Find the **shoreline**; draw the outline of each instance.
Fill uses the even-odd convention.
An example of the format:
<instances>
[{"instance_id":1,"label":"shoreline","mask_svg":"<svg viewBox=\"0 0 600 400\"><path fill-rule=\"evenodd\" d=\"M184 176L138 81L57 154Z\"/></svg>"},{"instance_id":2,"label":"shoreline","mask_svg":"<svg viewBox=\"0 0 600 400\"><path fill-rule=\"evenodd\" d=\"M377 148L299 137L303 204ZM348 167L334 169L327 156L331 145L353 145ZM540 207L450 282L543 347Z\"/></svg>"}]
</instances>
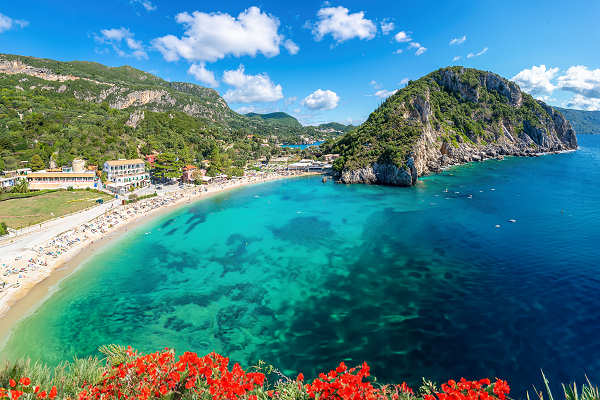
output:
<instances>
[{"instance_id":1,"label":"shoreline","mask_svg":"<svg viewBox=\"0 0 600 400\"><path fill-rule=\"evenodd\" d=\"M129 231L175 210L191 204L237 188L291 178L322 175L318 173L308 173L304 172L290 175L274 174L263 177L251 177L228 184L221 184L214 187L196 187L189 189L184 189L160 196L154 197L126 205L120 205L109 210L101 216L78 226L67 230L52 238L49 242L54 242L60 237L80 231L84 232L85 239L78 240L78 243L56 257L48 261L41 271L36 271L29 276L25 277L18 287L0 292L0 350L3 348L16 324L37 310L57 289L59 284L75 272L90 258L98 251L121 237ZM93 234L85 234L91 224L97 219L104 218L112 213L119 215L127 215L118 224L111 226L104 232ZM20 261L36 252L32 249L23 249L23 256L16 257ZM142 211L130 213L132 209L136 210L157 203L158 205Z\"/></svg>"}]
</instances>

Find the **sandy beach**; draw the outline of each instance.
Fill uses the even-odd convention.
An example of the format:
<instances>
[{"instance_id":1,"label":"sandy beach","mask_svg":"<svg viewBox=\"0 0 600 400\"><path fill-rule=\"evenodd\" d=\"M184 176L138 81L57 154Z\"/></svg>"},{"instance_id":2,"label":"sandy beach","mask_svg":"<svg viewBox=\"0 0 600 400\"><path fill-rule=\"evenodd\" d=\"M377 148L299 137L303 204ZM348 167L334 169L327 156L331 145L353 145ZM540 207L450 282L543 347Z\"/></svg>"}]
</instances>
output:
<instances>
[{"instance_id":1,"label":"sandy beach","mask_svg":"<svg viewBox=\"0 0 600 400\"><path fill-rule=\"evenodd\" d=\"M28 244L15 253L7 254L3 251L0 257L0 347L7 338L14 324L35 310L37 306L50 296L60 282L76 270L82 263L99 249L125 232L153 218L200 199L239 187L286 178L313 175L314 173L283 172L247 177L218 184L189 187L126 205L118 205L116 201L101 215L74 226L64 226L64 231L45 240L28 242L27 235L19 240Z\"/></svg>"}]
</instances>

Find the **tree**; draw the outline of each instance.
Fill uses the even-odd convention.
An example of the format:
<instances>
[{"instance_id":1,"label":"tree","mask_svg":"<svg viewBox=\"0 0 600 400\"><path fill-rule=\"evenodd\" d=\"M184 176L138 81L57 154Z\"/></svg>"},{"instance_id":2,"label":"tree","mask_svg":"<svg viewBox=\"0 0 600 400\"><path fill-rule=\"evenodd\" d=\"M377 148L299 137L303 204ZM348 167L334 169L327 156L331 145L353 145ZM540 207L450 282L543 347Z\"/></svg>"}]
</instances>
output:
<instances>
[{"instance_id":1,"label":"tree","mask_svg":"<svg viewBox=\"0 0 600 400\"><path fill-rule=\"evenodd\" d=\"M34 154L29 163L30 168L34 171L40 170L45 168L45 164L43 160L39 154Z\"/></svg>"},{"instance_id":2,"label":"tree","mask_svg":"<svg viewBox=\"0 0 600 400\"><path fill-rule=\"evenodd\" d=\"M29 192L28 185L28 183L26 179L20 178L15 184L12 188L11 191L13 193L25 193Z\"/></svg>"},{"instance_id":3,"label":"tree","mask_svg":"<svg viewBox=\"0 0 600 400\"><path fill-rule=\"evenodd\" d=\"M133 144L127 147L127 158L132 159L137 158L138 156L137 148Z\"/></svg>"},{"instance_id":4,"label":"tree","mask_svg":"<svg viewBox=\"0 0 600 400\"><path fill-rule=\"evenodd\" d=\"M0 222L0 236L4 236L4 235L8 234L8 229L6 223L2 222Z\"/></svg>"},{"instance_id":5,"label":"tree","mask_svg":"<svg viewBox=\"0 0 600 400\"><path fill-rule=\"evenodd\" d=\"M179 177L181 174L181 161L172 153L162 153L157 156L153 171L152 170L153 176L157 179L162 180Z\"/></svg>"}]
</instances>

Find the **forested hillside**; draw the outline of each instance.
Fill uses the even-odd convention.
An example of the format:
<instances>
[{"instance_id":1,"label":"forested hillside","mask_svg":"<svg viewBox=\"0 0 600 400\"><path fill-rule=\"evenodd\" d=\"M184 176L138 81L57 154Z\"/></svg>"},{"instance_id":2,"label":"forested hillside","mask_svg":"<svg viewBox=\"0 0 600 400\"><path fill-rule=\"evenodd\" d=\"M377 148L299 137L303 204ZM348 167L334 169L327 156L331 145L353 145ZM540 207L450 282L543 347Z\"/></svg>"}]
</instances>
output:
<instances>
[{"instance_id":1,"label":"forested hillside","mask_svg":"<svg viewBox=\"0 0 600 400\"><path fill-rule=\"evenodd\" d=\"M504 155L526 155L577 148L575 133L566 119L557 111L520 90L516 84L490 72L460 67L450 67L435 71L409 84L391 96L371 114L365 123L337 140L324 144L324 151L342 154L334 165L342 181L349 183L378 183L396 185L415 185L418 176L437 171L447 166Z\"/></svg>"},{"instance_id":2,"label":"forested hillside","mask_svg":"<svg viewBox=\"0 0 600 400\"><path fill-rule=\"evenodd\" d=\"M22 165L21 161L30 161L34 155L39 155L47 167L53 158L57 165L67 164L75 157L84 157L92 164L102 164L106 159L139 156L153 151L174 153L186 161L206 159L219 153L225 153L240 166L246 161L279 151L277 143L298 141L302 137L315 137L321 134L311 128L287 126L241 115L232 110L216 91L190 83L165 81L153 75L127 66L113 68L90 62L66 62L11 55L0 55L0 169L11 169Z\"/></svg>"},{"instance_id":3,"label":"forested hillside","mask_svg":"<svg viewBox=\"0 0 600 400\"><path fill-rule=\"evenodd\" d=\"M569 120L577 134L600 134L600 111L588 111L554 107L560 112Z\"/></svg>"}]
</instances>

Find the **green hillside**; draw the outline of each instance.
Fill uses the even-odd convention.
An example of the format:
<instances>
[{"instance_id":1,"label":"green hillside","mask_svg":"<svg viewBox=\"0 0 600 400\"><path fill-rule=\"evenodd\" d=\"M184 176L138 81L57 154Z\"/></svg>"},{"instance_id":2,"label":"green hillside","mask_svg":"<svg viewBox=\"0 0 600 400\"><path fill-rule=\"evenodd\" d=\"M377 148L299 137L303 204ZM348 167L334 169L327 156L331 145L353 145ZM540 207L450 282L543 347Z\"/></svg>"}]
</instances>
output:
<instances>
[{"instance_id":1,"label":"green hillside","mask_svg":"<svg viewBox=\"0 0 600 400\"><path fill-rule=\"evenodd\" d=\"M300 125L287 125L257 118L246 117L233 111L215 90L184 82L168 82L151 74L126 66L114 68L91 62L66 62L30 57L0 54L0 169L17 168L37 154L48 167L51 157L59 165L68 163L75 157L84 157L92 164L102 164L105 159L140 156L154 151L172 152L187 161L202 160L223 152L239 164L278 151L278 143L299 141L301 137L320 138L320 133Z\"/></svg>"},{"instance_id":2,"label":"green hillside","mask_svg":"<svg viewBox=\"0 0 600 400\"><path fill-rule=\"evenodd\" d=\"M600 134L600 111L590 111L567 109L554 107L559 111L569 120L575 130L579 134Z\"/></svg>"},{"instance_id":3,"label":"green hillside","mask_svg":"<svg viewBox=\"0 0 600 400\"><path fill-rule=\"evenodd\" d=\"M244 115L248 117L260 119L270 121L284 126L296 128L300 129L303 127L298 120L292 116L284 112L274 112L272 113L261 114L257 113L248 113Z\"/></svg>"},{"instance_id":4,"label":"green hillside","mask_svg":"<svg viewBox=\"0 0 600 400\"><path fill-rule=\"evenodd\" d=\"M490 72L460 67L450 67L435 71L409 84L390 97L370 115L366 122L337 140L324 144L324 150L341 154L334 166L343 181L349 183L382 183L396 185L414 185L417 177L448 166L505 154L520 155L575 148L577 144L573 129L561 115L550 107L521 91L516 84Z\"/></svg>"},{"instance_id":5,"label":"green hillside","mask_svg":"<svg viewBox=\"0 0 600 400\"><path fill-rule=\"evenodd\" d=\"M323 131L334 131L340 133L345 133L350 131L355 128L356 128L356 126L349 124L350 125L346 125L339 123L335 122L331 122L329 123L324 123L317 126L316 128Z\"/></svg>"}]
</instances>

